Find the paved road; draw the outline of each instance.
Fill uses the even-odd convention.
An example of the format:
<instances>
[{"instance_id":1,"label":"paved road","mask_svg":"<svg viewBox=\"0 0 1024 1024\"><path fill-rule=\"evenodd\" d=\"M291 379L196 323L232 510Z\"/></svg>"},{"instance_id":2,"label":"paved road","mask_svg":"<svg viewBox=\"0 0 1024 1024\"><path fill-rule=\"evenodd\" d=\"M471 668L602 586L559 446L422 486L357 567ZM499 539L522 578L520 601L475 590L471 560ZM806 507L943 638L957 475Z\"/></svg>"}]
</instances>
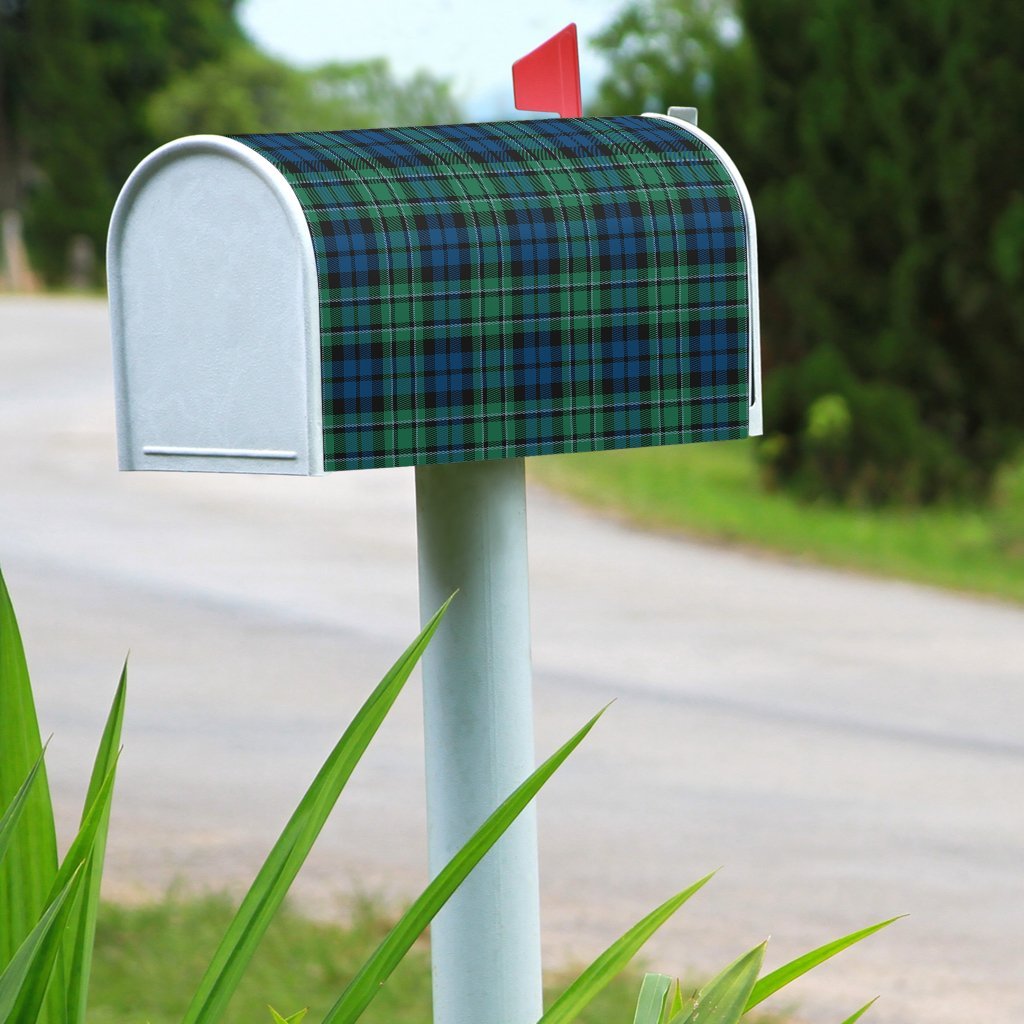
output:
<instances>
[{"instance_id":1,"label":"paved road","mask_svg":"<svg viewBox=\"0 0 1024 1024\"><path fill-rule=\"evenodd\" d=\"M1019 1024L1024 1011L1024 610L896 583L882 582L630 531L536 491L531 494L531 551L539 749L547 752L611 697L620 699L540 801L545 940L551 961L585 958L665 895L719 864L722 873L651 948L660 969L711 968L772 933L772 963L849 929L901 911L912 917L800 984L801 1020L835 1021L878 992L878 1024ZM115 473L105 306L94 301L4 299L0 305L0 559L15 597L36 679L59 811L70 830L87 763L125 650L132 649L130 706L109 863L110 894L124 897L157 893L175 879L236 888L247 879L348 716L416 628L413 492L408 471L337 474L318 480ZM305 904L330 913L341 892L362 888L399 898L423 880L422 750L417 689L412 685L355 778L299 885Z\"/></svg>"}]
</instances>

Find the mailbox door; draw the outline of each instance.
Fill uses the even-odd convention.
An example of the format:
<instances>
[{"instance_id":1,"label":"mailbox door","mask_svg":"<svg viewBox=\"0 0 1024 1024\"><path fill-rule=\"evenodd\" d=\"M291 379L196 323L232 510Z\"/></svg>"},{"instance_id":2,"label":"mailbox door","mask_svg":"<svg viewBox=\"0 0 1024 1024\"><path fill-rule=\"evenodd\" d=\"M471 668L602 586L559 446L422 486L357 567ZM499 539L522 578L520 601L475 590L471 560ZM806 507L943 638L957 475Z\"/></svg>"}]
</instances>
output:
<instances>
[{"instance_id":1,"label":"mailbox door","mask_svg":"<svg viewBox=\"0 0 1024 1024\"><path fill-rule=\"evenodd\" d=\"M320 384L320 336L316 270L307 222L290 186L269 162L231 139L196 136L163 147L142 163L126 184L114 212L108 250L118 412L119 458L122 469L308 474L323 472Z\"/></svg>"}]
</instances>

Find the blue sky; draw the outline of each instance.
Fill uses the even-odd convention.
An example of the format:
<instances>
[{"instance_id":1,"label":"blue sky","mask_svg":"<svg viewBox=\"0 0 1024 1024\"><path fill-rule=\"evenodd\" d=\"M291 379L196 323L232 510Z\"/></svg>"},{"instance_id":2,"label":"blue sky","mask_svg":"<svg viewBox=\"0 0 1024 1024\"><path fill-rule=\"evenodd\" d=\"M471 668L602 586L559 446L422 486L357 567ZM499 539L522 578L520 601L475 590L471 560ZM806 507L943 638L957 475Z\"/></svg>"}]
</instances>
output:
<instances>
[{"instance_id":1,"label":"blue sky","mask_svg":"<svg viewBox=\"0 0 1024 1024\"><path fill-rule=\"evenodd\" d=\"M361 4L343 0L245 0L240 18L251 36L267 51L302 65L386 56L400 76L422 67L452 80L471 117L482 118L507 115L512 109L511 63L573 20L579 28L584 105L589 91L604 72L603 60L587 46L587 39L609 23L624 0L517 0L502 5L485 0L365 0Z\"/></svg>"}]
</instances>

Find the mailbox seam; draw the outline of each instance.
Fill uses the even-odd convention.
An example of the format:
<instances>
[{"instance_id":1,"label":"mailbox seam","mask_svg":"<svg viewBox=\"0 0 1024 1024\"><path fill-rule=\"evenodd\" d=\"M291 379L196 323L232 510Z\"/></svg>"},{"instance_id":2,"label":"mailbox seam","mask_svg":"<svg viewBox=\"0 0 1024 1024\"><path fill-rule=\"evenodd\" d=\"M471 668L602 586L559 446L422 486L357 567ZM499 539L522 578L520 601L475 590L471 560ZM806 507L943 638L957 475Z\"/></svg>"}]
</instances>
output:
<instances>
[{"instance_id":1,"label":"mailbox seam","mask_svg":"<svg viewBox=\"0 0 1024 1024\"><path fill-rule=\"evenodd\" d=\"M472 180L484 177L506 177L510 171L506 169L482 169L477 173L465 173L453 172L449 174L435 173L411 174L404 176L404 180ZM316 184L320 186L346 185L352 179L341 176L335 177L327 177L300 172L289 172L293 174L297 184ZM722 161L714 158L703 158L688 160L682 159L665 161L670 166L708 166L717 167L722 165ZM639 167L660 168L664 166L661 162L630 159L620 162L628 168ZM394 179L393 175L382 175L376 178L362 177L358 181L365 183L390 184ZM601 164L577 166L570 165L571 170L581 172L598 172L606 169ZM334 208L329 204L310 204L306 209L324 211ZM691 187L714 187L696 184ZM523 197L531 199L536 199L545 197ZM595 193L601 193L601 189L594 189ZM653 117L662 115L641 115ZM485 199L476 199L478 203Z\"/></svg>"}]
</instances>

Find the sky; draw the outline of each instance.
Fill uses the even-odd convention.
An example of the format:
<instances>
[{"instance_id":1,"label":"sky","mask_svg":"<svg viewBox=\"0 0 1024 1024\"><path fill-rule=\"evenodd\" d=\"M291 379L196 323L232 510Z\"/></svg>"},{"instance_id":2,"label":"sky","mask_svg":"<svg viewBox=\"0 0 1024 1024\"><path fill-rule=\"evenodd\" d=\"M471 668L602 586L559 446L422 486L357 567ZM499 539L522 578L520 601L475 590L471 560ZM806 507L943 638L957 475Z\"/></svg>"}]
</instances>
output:
<instances>
[{"instance_id":1,"label":"sky","mask_svg":"<svg viewBox=\"0 0 1024 1024\"><path fill-rule=\"evenodd\" d=\"M522 0L501 4L486 0L362 0L244 0L240 18L252 38L266 51L300 65L386 56L401 78L421 67L451 80L471 118L499 117L513 112L510 65L569 23L576 22L580 40L581 75L584 104L606 69L602 59L586 41L610 22L625 0Z\"/></svg>"}]
</instances>

